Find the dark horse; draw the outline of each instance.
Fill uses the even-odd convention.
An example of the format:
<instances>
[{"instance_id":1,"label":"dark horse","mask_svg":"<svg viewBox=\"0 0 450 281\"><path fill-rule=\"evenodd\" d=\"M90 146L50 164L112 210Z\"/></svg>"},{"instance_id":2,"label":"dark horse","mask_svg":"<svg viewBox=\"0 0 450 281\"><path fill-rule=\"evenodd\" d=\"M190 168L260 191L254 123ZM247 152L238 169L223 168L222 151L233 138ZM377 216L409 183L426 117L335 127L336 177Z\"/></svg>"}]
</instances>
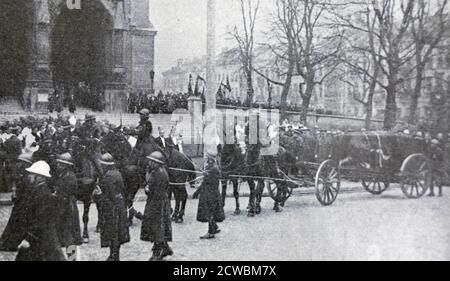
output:
<instances>
[{"instance_id":1,"label":"dark horse","mask_svg":"<svg viewBox=\"0 0 450 281\"><path fill-rule=\"evenodd\" d=\"M96 148L94 143L88 144L77 137L71 136L67 146L63 148L55 144L52 138L48 138L40 143L39 150L34 153L33 156L34 161L43 160L47 162L50 166L52 175L55 175L55 162L56 154L60 153L64 151L70 151L73 157L74 168L78 181L78 190L76 194L77 200L82 201L84 209L82 218L84 223L83 234L83 243L89 243L88 225L89 217L89 212L92 201L96 202L96 197L92 196L94 190L98 179L101 174L99 165L94 163L97 156Z\"/></svg>"},{"instance_id":2,"label":"dark horse","mask_svg":"<svg viewBox=\"0 0 450 281\"><path fill-rule=\"evenodd\" d=\"M295 165L296 160L293 154L280 146L276 155L261 156L261 144L247 144L245 149L242 149L235 139L235 143L220 145L219 149L220 155L220 161L223 179L222 182L222 198L224 205L225 203L227 184L229 180L233 185L233 193L236 204L235 214L237 215L241 213L239 201L239 189L238 180L239 176L249 184L250 194L248 207L249 211L247 215L252 216L261 212L260 204L265 186L265 182L261 177L267 177L281 180L274 180L277 190L275 201L274 210L280 210L279 206L283 207L288 195L288 188L291 184L287 181L285 181L287 176L292 172L297 173Z\"/></svg>"},{"instance_id":3,"label":"dark horse","mask_svg":"<svg viewBox=\"0 0 450 281\"><path fill-rule=\"evenodd\" d=\"M134 217L140 218L140 214L136 212L133 206L135 197L139 189L145 187L145 174L148 161L146 157L155 151L160 151L165 155L168 168L170 183L170 190L175 194L175 208L173 214L173 218L175 222L182 222L184 216L187 199L187 193L185 184L189 182L192 184L196 176L194 164L187 156L170 146L166 151L161 149L151 136L149 137L137 147L133 149L127 140L125 135L118 133L111 133L104 137L103 144L103 148L110 153L111 153L118 163L124 179L126 190L126 201L129 212L129 221L131 225Z\"/></svg>"},{"instance_id":4,"label":"dark horse","mask_svg":"<svg viewBox=\"0 0 450 281\"><path fill-rule=\"evenodd\" d=\"M241 170L244 165L244 158L245 156L239 145L235 142L236 143L219 145L220 165L222 176L221 184L222 186L222 198L223 206L225 206L227 186L227 184L230 180L233 186L233 195L235 199L235 209L234 214L238 215L241 213L239 201L239 188L238 177L235 175L239 175Z\"/></svg>"}]
</instances>

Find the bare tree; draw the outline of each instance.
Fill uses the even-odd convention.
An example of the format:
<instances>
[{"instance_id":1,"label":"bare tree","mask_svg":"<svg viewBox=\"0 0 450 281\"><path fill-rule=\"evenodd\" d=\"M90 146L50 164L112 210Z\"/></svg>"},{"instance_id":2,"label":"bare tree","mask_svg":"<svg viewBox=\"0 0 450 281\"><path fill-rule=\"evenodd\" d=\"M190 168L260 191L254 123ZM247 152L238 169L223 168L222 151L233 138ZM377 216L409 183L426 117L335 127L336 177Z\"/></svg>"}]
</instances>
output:
<instances>
[{"instance_id":1,"label":"bare tree","mask_svg":"<svg viewBox=\"0 0 450 281\"><path fill-rule=\"evenodd\" d=\"M341 76L344 82L352 88L352 92L353 98L364 106L365 112L365 127L370 128L373 115L373 102L380 76L379 57L378 55L381 51L381 46L376 43L375 32L376 18L372 16L369 7L357 11L353 11L351 17L346 17L342 11L348 8L355 3L341 3L341 10L336 10L335 13L338 25L339 25L351 30L346 35L345 51L341 57L344 67ZM360 32L362 28L365 32ZM351 79L347 79L349 75Z\"/></svg>"},{"instance_id":2,"label":"bare tree","mask_svg":"<svg viewBox=\"0 0 450 281\"><path fill-rule=\"evenodd\" d=\"M422 89L422 84L424 77L425 67L432 57L434 51L439 45L448 26L446 16L444 12L448 2L448 0L443 0L430 3L431 1L419 0L414 11L414 17L411 26L411 32L415 50L415 82L413 91L411 97L411 101L408 122L414 125L417 121L417 113L418 101L421 95ZM435 10L430 6L434 4Z\"/></svg>"},{"instance_id":3,"label":"bare tree","mask_svg":"<svg viewBox=\"0 0 450 281\"><path fill-rule=\"evenodd\" d=\"M298 35L300 28L295 25L298 15L298 8L299 1L287 0L276 0L276 12L273 14L272 27L268 32L269 38L272 42L263 45L276 57L270 65L269 63L264 67L270 67L273 72L275 69L279 77L283 77L285 81L277 81L267 76L261 71L255 68L254 71L259 75L263 77L269 82L282 87L280 109L282 116L285 113L287 104L287 98L290 90L295 69L295 61L296 59L294 50L295 46L295 39Z\"/></svg>"},{"instance_id":4,"label":"bare tree","mask_svg":"<svg viewBox=\"0 0 450 281\"><path fill-rule=\"evenodd\" d=\"M372 61L376 63L380 73L380 77L374 77L371 73L365 72L386 92L384 120L384 129L391 129L395 126L397 119L397 87L404 82L404 77L409 75L412 71L414 67L404 70L414 56L415 49L407 33L413 20L413 13L416 0L363 0L358 2L352 1L347 1L346 4L351 5L353 9L365 11L367 18L373 22L372 28L368 28L367 21L362 24L342 16L340 17L344 26L356 33L372 41L368 44L355 46L358 50L368 53L372 55Z\"/></svg>"},{"instance_id":5,"label":"bare tree","mask_svg":"<svg viewBox=\"0 0 450 281\"><path fill-rule=\"evenodd\" d=\"M272 52L277 58L278 64L286 70L283 74L285 78L285 82L273 81L270 82L283 86L283 90L281 96L281 107L283 112L287 103L287 99L291 86L293 76L299 75L303 81L298 89L302 98L302 109L301 118L302 122L306 122L307 115L312 97L316 86L322 84L336 69L339 63L336 58L341 50L341 34L326 22L326 12L333 6L329 0L318 1L316 0L276 0L277 9L272 31L274 42L268 45ZM268 79L261 72L256 72Z\"/></svg>"},{"instance_id":6,"label":"bare tree","mask_svg":"<svg viewBox=\"0 0 450 281\"><path fill-rule=\"evenodd\" d=\"M253 82L253 74L254 52L254 45L255 37L254 39L256 20L259 8L260 0L239 0L241 14L242 20L242 26L241 31L236 25L232 34L236 41L238 46L239 53L239 57L242 65L243 71L247 83L247 94L246 103L250 106L253 102L254 91ZM254 2L256 2L256 6L254 6Z\"/></svg>"}]
</instances>

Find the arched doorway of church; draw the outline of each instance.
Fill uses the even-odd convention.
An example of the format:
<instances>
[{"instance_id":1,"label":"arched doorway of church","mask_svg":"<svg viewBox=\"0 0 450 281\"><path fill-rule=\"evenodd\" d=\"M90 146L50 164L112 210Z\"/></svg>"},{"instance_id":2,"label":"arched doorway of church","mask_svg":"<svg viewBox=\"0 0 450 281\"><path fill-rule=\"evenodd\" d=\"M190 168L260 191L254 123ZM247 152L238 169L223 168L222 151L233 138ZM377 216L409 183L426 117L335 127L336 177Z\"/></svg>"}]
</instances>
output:
<instances>
[{"instance_id":1,"label":"arched doorway of church","mask_svg":"<svg viewBox=\"0 0 450 281\"><path fill-rule=\"evenodd\" d=\"M22 97L23 91L27 77L28 64L30 53L28 36L33 27L33 21L35 17L30 1L26 0L0 0L0 71L1 75L0 80L0 96L3 97L7 96Z\"/></svg>"},{"instance_id":2,"label":"arched doorway of church","mask_svg":"<svg viewBox=\"0 0 450 281\"><path fill-rule=\"evenodd\" d=\"M104 91L105 83L112 78L109 77L108 64L112 59L111 47L111 37L113 25L113 21L111 16L100 1L96 0L92 1L84 1L81 9L68 9L66 5L62 3L58 14L54 15L50 39L51 45L51 68L55 92L58 96L60 102L66 105L74 98L76 104L96 110L103 110L104 106Z\"/></svg>"}]
</instances>

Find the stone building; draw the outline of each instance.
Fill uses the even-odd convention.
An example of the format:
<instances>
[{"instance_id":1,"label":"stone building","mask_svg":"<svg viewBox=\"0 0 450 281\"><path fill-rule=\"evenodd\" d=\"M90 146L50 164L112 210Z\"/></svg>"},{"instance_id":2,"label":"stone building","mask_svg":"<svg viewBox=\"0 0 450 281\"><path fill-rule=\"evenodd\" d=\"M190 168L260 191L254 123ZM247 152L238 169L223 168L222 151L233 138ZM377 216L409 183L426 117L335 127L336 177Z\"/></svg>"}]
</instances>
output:
<instances>
[{"instance_id":1,"label":"stone building","mask_svg":"<svg viewBox=\"0 0 450 281\"><path fill-rule=\"evenodd\" d=\"M56 84L63 83L70 85L80 82L88 82L104 89L107 111L123 111L126 106L126 93L129 88L140 89L152 89L153 83L150 73L154 70L154 39L157 33L149 19L149 0L75 0L71 1L61 0L2 0L0 9L2 13L1 19L3 28L0 35L7 40L7 46L0 48L1 55L10 60L2 60L0 67L4 70L3 81L0 85L1 96L22 96L31 101L31 109L35 110L47 101L49 96L53 93Z\"/></svg>"}]
</instances>

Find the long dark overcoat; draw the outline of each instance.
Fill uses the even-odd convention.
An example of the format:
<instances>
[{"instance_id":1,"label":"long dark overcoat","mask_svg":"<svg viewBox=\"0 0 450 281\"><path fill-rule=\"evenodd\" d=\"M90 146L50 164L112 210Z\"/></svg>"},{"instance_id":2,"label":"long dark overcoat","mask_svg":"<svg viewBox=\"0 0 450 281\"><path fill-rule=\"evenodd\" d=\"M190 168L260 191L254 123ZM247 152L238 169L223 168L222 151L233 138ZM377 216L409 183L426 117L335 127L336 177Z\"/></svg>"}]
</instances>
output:
<instances>
[{"instance_id":1,"label":"long dark overcoat","mask_svg":"<svg viewBox=\"0 0 450 281\"><path fill-rule=\"evenodd\" d=\"M172 230L170 214L170 204L167 193L169 185L169 179L167 171L165 167L160 167L147 174L147 183L148 189L147 196L147 202L145 207L144 218L142 222L141 236L141 240L153 242L168 242L172 241Z\"/></svg>"},{"instance_id":2,"label":"long dark overcoat","mask_svg":"<svg viewBox=\"0 0 450 281\"><path fill-rule=\"evenodd\" d=\"M56 228L55 219L57 216L57 212L56 208L57 204L57 199L55 195L53 195L46 181L42 181L32 186L32 191L29 198L27 207L28 217L28 223L25 230L25 234L23 238L30 243L30 248L24 250L20 250L16 258L19 261L61 261L65 260L58 237Z\"/></svg>"},{"instance_id":3,"label":"long dark overcoat","mask_svg":"<svg viewBox=\"0 0 450 281\"><path fill-rule=\"evenodd\" d=\"M29 198L32 191L32 187L27 180L29 178L24 174L16 183L16 192L17 196L12 209L10 217L6 226L0 239L0 251L6 251L15 252L25 236L26 232L27 225L29 224L29 217L30 213L28 209L30 207Z\"/></svg>"},{"instance_id":4,"label":"long dark overcoat","mask_svg":"<svg viewBox=\"0 0 450 281\"><path fill-rule=\"evenodd\" d=\"M220 171L216 165L208 170L200 187L200 191L197 214L197 220L200 222L209 222L211 216L217 222L222 222L225 218L221 195L219 189L219 184L221 175Z\"/></svg>"},{"instance_id":5,"label":"long dark overcoat","mask_svg":"<svg viewBox=\"0 0 450 281\"><path fill-rule=\"evenodd\" d=\"M105 173L99 183L102 192L99 202L102 225L101 226L101 247L110 247L113 241L116 241L121 244L126 243L130 241L129 226L128 227L127 211L124 196L124 182L121 174L116 168L112 168Z\"/></svg>"},{"instance_id":6,"label":"long dark overcoat","mask_svg":"<svg viewBox=\"0 0 450 281\"><path fill-rule=\"evenodd\" d=\"M73 170L68 169L60 174L57 179L55 185L57 191L58 205L58 218L57 225L58 235L61 246L66 247L74 245L81 245L82 243L81 231L79 213L76 201L76 197L78 190L77 179Z\"/></svg>"}]
</instances>

